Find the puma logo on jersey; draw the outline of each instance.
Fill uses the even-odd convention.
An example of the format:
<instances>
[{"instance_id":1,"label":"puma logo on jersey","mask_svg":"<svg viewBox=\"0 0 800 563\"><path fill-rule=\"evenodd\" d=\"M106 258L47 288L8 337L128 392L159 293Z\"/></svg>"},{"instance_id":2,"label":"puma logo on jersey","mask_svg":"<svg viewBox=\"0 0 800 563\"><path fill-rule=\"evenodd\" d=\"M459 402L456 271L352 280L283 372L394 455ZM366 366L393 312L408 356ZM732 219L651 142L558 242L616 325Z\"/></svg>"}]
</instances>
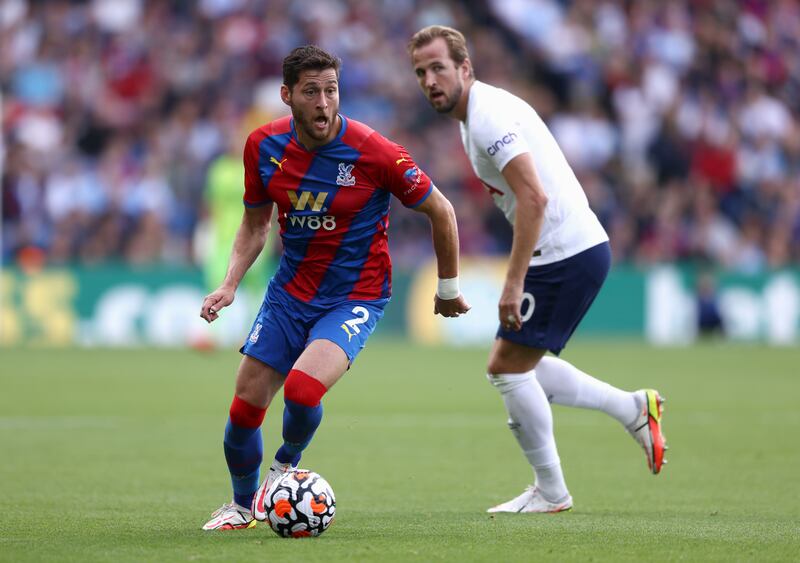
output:
<instances>
[{"instance_id":1,"label":"puma logo on jersey","mask_svg":"<svg viewBox=\"0 0 800 563\"><path fill-rule=\"evenodd\" d=\"M344 323L340 325L341 327L346 333L348 337L348 342L350 342L350 341L355 334L351 330L345 323Z\"/></svg>"},{"instance_id":2,"label":"puma logo on jersey","mask_svg":"<svg viewBox=\"0 0 800 563\"><path fill-rule=\"evenodd\" d=\"M282 169L283 163L284 163L289 159L284 159L280 161L278 161L275 157L271 156L270 157L270 163L273 163L282 173Z\"/></svg>"},{"instance_id":3,"label":"puma logo on jersey","mask_svg":"<svg viewBox=\"0 0 800 563\"><path fill-rule=\"evenodd\" d=\"M401 157L401 158L396 160L396 165L400 165L403 162L408 162L408 161L405 157Z\"/></svg>"},{"instance_id":4,"label":"puma logo on jersey","mask_svg":"<svg viewBox=\"0 0 800 563\"><path fill-rule=\"evenodd\" d=\"M488 154L491 156L493 156L499 152L504 146L512 143L518 138L517 134L513 132L509 132L500 139L496 141L486 149Z\"/></svg>"}]
</instances>

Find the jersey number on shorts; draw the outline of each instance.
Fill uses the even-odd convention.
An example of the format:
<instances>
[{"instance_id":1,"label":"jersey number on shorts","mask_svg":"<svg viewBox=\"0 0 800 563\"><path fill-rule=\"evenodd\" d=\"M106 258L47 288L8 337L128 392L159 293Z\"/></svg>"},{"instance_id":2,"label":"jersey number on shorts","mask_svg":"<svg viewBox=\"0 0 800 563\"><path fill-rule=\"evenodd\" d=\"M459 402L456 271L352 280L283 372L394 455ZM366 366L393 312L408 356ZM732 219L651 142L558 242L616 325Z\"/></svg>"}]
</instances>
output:
<instances>
[{"instance_id":1,"label":"jersey number on shorts","mask_svg":"<svg viewBox=\"0 0 800 563\"><path fill-rule=\"evenodd\" d=\"M535 305L535 301L534 296L530 293L526 292L522 294L521 307L521 313L524 306L525 302L528 301L528 308L525 312L521 317L521 322L523 323L529 320L532 316L534 311Z\"/></svg>"},{"instance_id":2,"label":"jersey number on shorts","mask_svg":"<svg viewBox=\"0 0 800 563\"><path fill-rule=\"evenodd\" d=\"M369 318L369 310L361 306L355 306L352 311L356 316L356 318L347 320L340 326L348 334L348 343L352 338L352 337L360 333L361 329L358 325L365 323Z\"/></svg>"}]
</instances>

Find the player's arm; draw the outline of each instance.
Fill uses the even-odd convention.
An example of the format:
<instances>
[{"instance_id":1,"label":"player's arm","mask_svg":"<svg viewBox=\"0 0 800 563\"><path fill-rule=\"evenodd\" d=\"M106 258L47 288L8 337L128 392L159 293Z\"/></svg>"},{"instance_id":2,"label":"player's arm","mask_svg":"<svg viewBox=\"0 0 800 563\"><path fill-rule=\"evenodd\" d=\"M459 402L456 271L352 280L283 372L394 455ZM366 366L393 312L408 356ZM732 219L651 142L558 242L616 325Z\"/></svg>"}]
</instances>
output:
<instances>
[{"instance_id":1,"label":"player's arm","mask_svg":"<svg viewBox=\"0 0 800 563\"><path fill-rule=\"evenodd\" d=\"M219 311L233 302L236 290L246 272L252 265L264 247L270 227L273 208L272 202L256 207L245 207L242 220L235 237L226 275L221 285L204 299L201 310L200 316L209 323L217 319Z\"/></svg>"},{"instance_id":2,"label":"player's arm","mask_svg":"<svg viewBox=\"0 0 800 563\"><path fill-rule=\"evenodd\" d=\"M502 170L502 175L515 194L517 202L512 247L505 281L498 307L498 312L500 323L514 330L520 330L522 325L521 316L521 305L525 276L542 228L545 210L548 200L539 179L531 153L525 152L514 157Z\"/></svg>"},{"instance_id":3,"label":"player's arm","mask_svg":"<svg viewBox=\"0 0 800 563\"><path fill-rule=\"evenodd\" d=\"M459 291L457 283L459 264L459 244L456 217L452 205L435 186L431 186L431 192L423 202L413 209L427 215L431 224L434 250L436 255L439 284L439 288L434 299L434 314L441 314L446 317L456 317L468 311L470 307Z\"/></svg>"}]
</instances>

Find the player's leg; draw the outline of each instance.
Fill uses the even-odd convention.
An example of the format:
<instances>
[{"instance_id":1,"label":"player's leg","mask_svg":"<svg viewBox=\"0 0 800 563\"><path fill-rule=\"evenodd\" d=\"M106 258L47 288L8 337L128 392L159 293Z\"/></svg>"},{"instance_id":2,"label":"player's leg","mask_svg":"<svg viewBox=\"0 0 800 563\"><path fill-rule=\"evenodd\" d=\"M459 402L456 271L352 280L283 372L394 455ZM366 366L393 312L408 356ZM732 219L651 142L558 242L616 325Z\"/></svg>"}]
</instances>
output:
<instances>
[{"instance_id":1,"label":"player's leg","mask_svg":"<svg viewBox=\"0 0 800 563\"><path fill-rule=\"evenodd\" d=\"M252 528L254 521L251 511L252 500L258 487L259 471L263 456L262 436L260 429L268 406L283 383L284 376L263 362L245 355L242 359L237 375L235 393L229 412L229 417L226 424L223 442L225 458L230 473L233 492L233 502L225 505L214 513L208 523L203 527L207 530Z\"/></svg>"},{"instance_id":2,"label":"player's leg","mask_svg":"<svg viewBox=\"0 0 800 563\"><path fill-rule=\"evenodd\" d=\"M552 430L552 415L546 393L534 370L548 349L557 353L563 348L601 287L610 266L610 250L607 243L565 260L530 268L526 274L521 311L523 323L519 331L506 330L502 325L499 329L489 365L490 374L495 375L492 381L502 394L509 414L509 423L520 445L536 473L536 486L527 492L529 501L534 500L538 491L547 501L556 502L570 498L564 480ZM519 497L492 510L508 510L526 499L526 492Z\"/></svg>"},{"instance_id":3,"label":"player's leg","mask_svg":"<svg viewBox=\"0 0 800 563\"><path fill-rule=\"evenodd\" d=\"M633 392L629 392L618 389L583 372L564 360L550 356L546 356L541 359L536 368L536 376L551 403L602 411L619 421L644 450L648 467L655 474L659 473L665 461L664 454L667 448L661 429L661 420L663 399L655 389L643 389Z\"/></svg>"},{"instance_id":4,"label":"player's leg","mask_svg":"<svg viewBox=\"0 0 800 563\"><path fill-rule=\"evenodd\" d=\"M492 508L489 512L557 512L571 508L572 501L566 486L553 432L553 421L550 405L542 388L535 376L534 368L546 350L520 345L498 337L490 354L488 369L490 381L501 394L509 417L508 424L525 456L534 470L536 481L534 487L530 487L521 495L512 500Z\"/></svg>"},{"instance_id":5,"label":"player's leg","mask_svg":"<svg viewBox=\"0 0 800 563\"><path fill-rule=\"evenodd\" d=\"M322 397L344 374L355 359L382 316L386 300L374 302L348 302L323 313L309 331L309 343L290 370L284 388L283 445L278 449L267 476L257 492L252 508L254 517L258 520L267 519L263 501L269 488L276 478L298 464L304 451L308 446L321 422L323 414Z\"/></svg>"},{"instance_id":6,"label":"player's leg","mask_svg":"<svg viewBox=\"0 0 800 563\"><path fill-rule=\"evenodd\" d=\"M322 397L345 372L363 347L382 316L385 299L377 302L345 302L321 315L309 332L309 344L290 371L284 390L285 407L283 432L284 444L276 454L276 461L297 465L302 452L308 445L322 418Z\"/></svg>"},{"instance_id":7,"label":"player's leg","mask_svg":"<svg viewBox=\"0 0 800 563\"><path fill-rule=\"evenodd\" d=\"M331 341L321 339L312 341L300 357L290 372L284 387L283 444L278 450L274 459L281 463L296 466L303 452L310 442L322 419L323 412L322 397L348 369L349 361L343 350Z\"/></svg>"},{"instance_id":8,"label":"player's leg","mask_svg":"<svg viewBox=\"0 0 800 563\"><path fill-rule=\"evenodd\" d=\"M260 429L267 407L282 384L293 363L302 352L307 336L301 314L294 310L270 287L248 337L240 351L244 356L237 374L235 395L225 432L224 449L234 491L234 500L217 511L204 529L232 529L224 527L227 519L252 521L252 501L258 488L259 470L263 455L262 437ZM234 528L245 527L240 521Z\"/></svg>"},{"instance_id":9,"label":"player's leg","mask_svg":"<svg viewBox=\"0 0 800 563\"><path fill-rule=\"evenodd\" d=\"M542 358L536 367L536 376L550 401L557 404L600 410L610 415L620 422L645 451L648 466L654 474L660 472L666 447L661 428L661 405L663 400L655 390L645 389L634 392L623 391L593 377L558 358L546 356ZM549 333L547 348L557 354L561 351L591 306L605 279L611 263L610 246L605 242L552 266L549 274L558 282L549 307L549 322L543 331ZM537 319L537 312L533 311L533 320ZM541 289L538 284L534 283L534 289Z\"/></svg>"},{"instance_id":10,"label":"player's leg","mask_svg":"<svg viewBox=\"0 0 800 563\"><path fill-rule=\"evenodd\" d=\"M234 493L234 500L237 504L249 508L258 485L259 470L263 457L262 435L260 430L267 408L284 381L284 376L271 367L249 356L244 356L240 365L236 383L236 391L230 411L230 415L226 428L224 442L225 457L231 476Z\"/></svg>"},{"instance_id":11,"label":"player's leg","mask_svg":"<svg viewBox=\"0 0 800 563\"><path fill-rule=\"evenodd\" d=\"M267 492L276 479L298 465L303 452L311 441L322 420L323 410L321 400L324 395L346 371L348 366L348 359L344 352L335 344L326 340L315 340L310 343L289 372L284 385L283 443L277 451L264 480L256 492L251 507L253 518L262 521L267 518L264 502Z\"/></svg>"},{"instance_id":12,"label":"player's leg","mask_svg":"<svg viewBox=\"0 0 800 563\"><path fill-rule=\"evenodd\" d=\"M536 376L550 402L565 406L599 410L611 416L627 427L637 418L644 401L643 394L641 398L634 392L623 391L593 377L578 369L571 364L559 358L551 356L543 356L537 365Z\"/></svg>"}]
</instances>

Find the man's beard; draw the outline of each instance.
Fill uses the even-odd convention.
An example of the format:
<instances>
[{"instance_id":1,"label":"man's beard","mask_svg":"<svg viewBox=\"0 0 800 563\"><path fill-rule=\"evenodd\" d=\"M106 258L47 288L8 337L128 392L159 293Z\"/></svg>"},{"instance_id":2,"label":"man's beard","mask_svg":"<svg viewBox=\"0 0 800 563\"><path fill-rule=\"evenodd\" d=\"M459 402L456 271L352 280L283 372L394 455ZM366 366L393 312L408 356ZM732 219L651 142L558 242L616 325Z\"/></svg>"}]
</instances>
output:
<instances>
[{"instance_id":1,"label":"man's beard","mask_svg":"<svg viewBox=\"0 0 800 563\"><path fill-rule=\"evenodd\" d=\"M438 107L434 106L434 108L438 113L445 114L450 113L455 107L460 99L463 92L463 86L459 84L455 89L452 97L446 105Z\"/></svg>"},{"instance_id":2,"label":"man's beard","mask_svg":"<svg viewBox=\"0 0 800 563\"><path fill-rule=\"evenodd\" d=\"M333 112L333 119L329 119L328 120L326 129L322 131L317 130L314 124L314 119L308 119L304 113L297 109L293 108L293 115L295 122L303 131L305 135L317 141L322 141L326 139L330 132L337 115L337 112Z\"/></svg>"}]
</instances>

